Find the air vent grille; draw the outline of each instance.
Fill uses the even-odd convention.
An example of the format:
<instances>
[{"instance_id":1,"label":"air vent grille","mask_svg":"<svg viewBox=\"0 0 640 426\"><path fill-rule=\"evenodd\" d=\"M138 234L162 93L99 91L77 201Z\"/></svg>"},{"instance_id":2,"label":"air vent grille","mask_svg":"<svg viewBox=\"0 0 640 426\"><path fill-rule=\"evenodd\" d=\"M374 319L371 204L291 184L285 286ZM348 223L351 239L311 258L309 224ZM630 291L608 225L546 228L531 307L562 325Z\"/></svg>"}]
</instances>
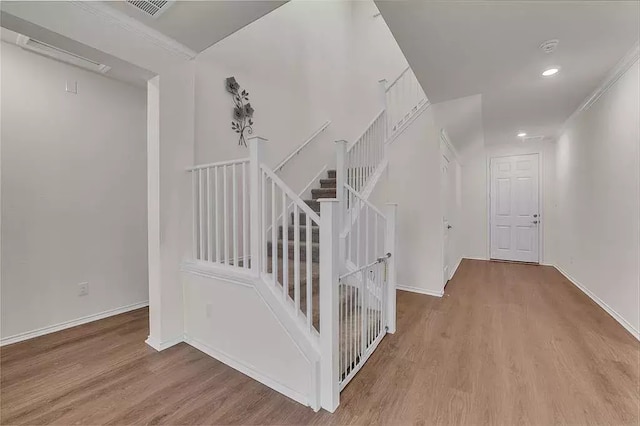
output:
<instances>
[{"instance_id":1,"label":"air vent grille","mask_svg":"<svg viewBox=\"0 0 640 426\"><path fill-rule=\"evenodd\" d=\"M172 5L173 1L169 0L126 0L129 4L141 11L147 15L156 18Z\"/></svg>"}]
</instances>

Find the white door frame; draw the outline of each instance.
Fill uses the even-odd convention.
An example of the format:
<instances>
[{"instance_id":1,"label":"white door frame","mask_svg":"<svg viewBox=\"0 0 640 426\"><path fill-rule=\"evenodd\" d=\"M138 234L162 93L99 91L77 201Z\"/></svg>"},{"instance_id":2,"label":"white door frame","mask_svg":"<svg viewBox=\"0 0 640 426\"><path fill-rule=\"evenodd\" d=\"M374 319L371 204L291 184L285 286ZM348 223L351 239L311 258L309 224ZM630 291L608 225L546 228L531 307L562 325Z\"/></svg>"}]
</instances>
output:
<instances>
[{"instance_id":1,"label":"white door frame","mask_svg":"<svg viewBox=\"0 0 640 426\"><path fill-rule=\"evenodd\" d=\"M445 129L441 127L440 134L440 161L442 161L442 157L446 157L450 164L459 164L459 155L457 151L450 141L447 133ZM453 267L448 270L448 276L443 276L443 286L453 277L461 261L461 257L457 259L454 259ZM446 211L446 202L441 192L440 196L441 204L441 221ZM444 274L445 249L444 244L441 244L442 250L441 258L443 263L442 269ZM441 230L442 243L444 243L444 235L445 231L443 226ZM443 179L441 170L439 171L440 179ZM449 188L449 190L457 191L457 188ZM459 247L456 247L456 252L459 253ZM442 189L442 181L440 184L440 192ZM458 228L453 232L459 232ZM448 238L452 238L450 234ZM448 241L451 245L451 240Z\"/></svg>"},{"instance_id":2,"label":"white door frame","mask_svg":"<svg viewBox=\"0 0 640 426\"><path fill-rule=\"evenodd\" d=\"M524 155L538 155L538 195L539 215L538 238L538 264L544 265L544 229L547 218L544 206L544 156L541 148L536 150L528 150L521 152L515 152L508 154L503 154L487 155L486 164L486 170L487 206L486 211L487 215L487 236L486 259L491 261L491 170L491 160L495 158L501 158Z\"/></svg>"}]
</instances>

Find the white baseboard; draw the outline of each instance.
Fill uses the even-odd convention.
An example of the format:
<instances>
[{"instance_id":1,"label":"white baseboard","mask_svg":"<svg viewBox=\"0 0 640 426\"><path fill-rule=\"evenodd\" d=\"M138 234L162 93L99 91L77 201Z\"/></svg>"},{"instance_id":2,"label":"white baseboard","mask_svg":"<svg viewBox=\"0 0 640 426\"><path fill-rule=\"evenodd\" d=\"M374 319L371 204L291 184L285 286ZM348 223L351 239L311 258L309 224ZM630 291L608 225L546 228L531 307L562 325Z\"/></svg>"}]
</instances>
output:
<instances>
[{"instance_id":1,"label":"white baseboard","mask_svg":"<svg viewBox=\"0 0 640 426\"><path fill-rule=\"evenodd\" d=\"M203 342L191 337L184 335L184 341L195 348L247 376L282 394L295 401L306 406L310 406L310 402L308 397L268 376L259 371L253 366L238 360L222 351L214 349Z\"/></svg>"},{"instance_id":2,"label":"white baseboard","mask_svg":"<svg viewBox=\"0 0 640 426\"><path fill-rule=\"evenodd\" d=\"M86 316L76 319L53 325L22 333L0 339L0 346L3 346L19 342L59 331L77 326L127 312L141 308L149 305L149 301L145 301L121 307Z\"/></svg>"},{"instance_id":3,"label":"white baseboard","mask_svg":"<svg viewBox=\"0 0 640 426\"><path fill-rule=\"evenodd\" d=\"M487 261L490 259L479 257L475 257L463 256L462 260L463 259L476 260L483 261Z\"/></svg>"},{"instance_id":4,"label":"white baseboard","mask_svg":"<svg viewBox=\"0 0 640 426\"><path fill-rule=\"evenodd\" d=\"M443 297L444 293L442 290L438 292L422 288L409 286L400 285L396 285L396 289L398 290L410 292L427 295L437 297Z\"/></svg>"},{"instance_id":5,"label":"white baseboard","mask_svg":"<svg viewBox=\"0 0 640 426\"><path fill-rule=\"evenodd\" d=\"M183 335L182 336L162 342L157 339L153 338L152 336L148 336L148 337L145 341L146 344L150 346L154 349L159 352L169 348L175 345L184 341Z\"/></svg>"},{"instance_id":6,"label":"white baseboard","mask_svg":"<svg viewBox=\"0 0 640 426\"><path fill-rule=\"evenodd\" d=\"M638 340L640 340L640 332L634 328L634 327L612 308L590 290L580 283L574 278L560 267L557 265L552 265L569 281L589 297L610 315Z\"/></svg>"}]
</instances>

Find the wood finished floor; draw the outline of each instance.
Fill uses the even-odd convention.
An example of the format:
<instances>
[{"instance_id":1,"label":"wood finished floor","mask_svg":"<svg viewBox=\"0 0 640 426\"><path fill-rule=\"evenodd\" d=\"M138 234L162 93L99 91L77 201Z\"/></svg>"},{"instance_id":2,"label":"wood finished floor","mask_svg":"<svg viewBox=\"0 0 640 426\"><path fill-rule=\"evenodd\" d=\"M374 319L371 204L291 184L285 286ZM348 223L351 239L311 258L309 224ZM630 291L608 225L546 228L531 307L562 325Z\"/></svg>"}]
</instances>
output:
<instances>
[{"instance_id":1,"label":"wood finished floor","mask_svg":"<svg viewBox=\"0 0 640 426\"><path fill-rule=\"evenodd\" d=\"M317 413L290 400L183 343L158 354L143 343L147 335L147 310L140 310L10 346L1 349L1 424L368 424L468 424L541 425L562 424L639 424L639 343L615 321L551 267L464 260L442 299L403 292L398 293L398 333L386 337L369 361L342 394L340 406L334 415L322 411Z\"/></svg>"}]
</instances>

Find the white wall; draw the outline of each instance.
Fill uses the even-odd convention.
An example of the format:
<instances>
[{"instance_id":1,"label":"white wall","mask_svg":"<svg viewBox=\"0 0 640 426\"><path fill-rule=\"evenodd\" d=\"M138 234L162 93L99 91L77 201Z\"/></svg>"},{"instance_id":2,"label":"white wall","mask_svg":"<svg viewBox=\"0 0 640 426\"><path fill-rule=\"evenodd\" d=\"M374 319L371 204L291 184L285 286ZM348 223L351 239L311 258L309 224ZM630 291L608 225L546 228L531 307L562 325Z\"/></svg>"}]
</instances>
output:
<instances>
[{"instance_id":1,"label":"white wall","mask_svg":"<svg viewBox=\"0 0 640 426\"><path fill-rule=\"evenodd\" d=\"M165 39L162 35L137 26L136 21L124 16L114 18L112 9L100 2L2 2L2 10L30 24L12 29L28 36L37 37L41 30L48 30L72 39L157 74L149 85L148 96L149 115L156 118L147 122L148 174L148 238L150 313L150 335L147 343L159 350L181 341L184 329L183 320L182 285L178 268L190 251L191 204L190 181L185 169L194 163L194 61L190 61L191 55Z\"/></svg>"},{"instance_id":2,"label":"white wall","mask_svg":"<svg viewBox=\"0 0 640 426\"><path fill-rule=\"evenodd\" d=\"M441 178L440 129L435 122L432 108L428 108L418 116L415 120L390 146L388 181L386 186L388 202L398 203L397 222L397 239L398 243L397 266L397 279L398 287L440 296L444 287L443 268L442 202L441 191Z\"/></svg>"},{"instance_id":3,"label":"white wall","mask_svg":"<svg viewBox=\"0 0 640 426\"><path fill-rule=\"evenodd\" d=\"M340 139L352 141L360 135L382 106L379 96L378 79L392 80L406 67L406 61L383 20L373 16L378 10L372 2L302 1L293 0L201 53L196 60L196 82L195 157L198 164L248 156L248 149L237 145L237 136L231 129L232 98L224 89L224 78L234 75L242 87L250 93L250 100L256 111L254 133L269 139L266 149L267 164L275 166L327 120L333 122L317 141L312 155L303 155L296 159L306 173L290 173L305 183L326 164L334 164L334 141ZM290 185L296 185L285 172L283 177Z\"/></svg>"},{"instance_id":4,"label":"white wall","mask_svg":"<svg viewBox=\"0 0 640 426\"><path fill-rule=\"evenodd\" d=\"M8 337L148 300L146 189L146 95L144 90L39 56L12 45L2 43L2 281L1 337ZM78 81L78 95L64 92L66 81ZM79 282L89 282L89 296L78 297Z\"/></svg>"},{"instance_id":5,"label":"white wall","mask_svg":"<svg viewBox=\"0 0 640 426\"><path fill-rule=\"evenodd\" d=\"M557 266L610 311L620 321L637 335L640 328L640 280L639 263L640 259L639 156L640 134L639 64L637 60L633 66L589 108L573 117L567 124L557 143L557 224L554 228L555 240L555 258Z\"/></svg>"},{"instance_id":6,"label":"white wall","mask_svg":"<svg viewBox=\"0 0 640 426\"><path fill-rule=\"evenodd\" d=\"M542 231L542 252L541 263L553 263L553 254L554 248L552 242L555 193L555 144L549 141L520 144L513 144L489 145L484 148L463 154L461 161L462 169L462 206L460 235L465 236L460 239L462 258L489 259L488 220L488 160L495 156L506 156L536 153L540 155L542 170L540 187L542 199L541 211Z\"/></svg>"},{"instance_id":7,"label":"white wall","mask_svg":"<svg viewBox=\"0 0 640 426\"><path fill-rule=\"evenodd\" d=\"M313 375L316 371L315 360L310 361L279 322L251 283L245 284L220 278L211 278L185 273L185 304L189 307L185 311L185 336L188 343L303 404L311 405L315 394Z\"/></svg>"}]
</instances>

